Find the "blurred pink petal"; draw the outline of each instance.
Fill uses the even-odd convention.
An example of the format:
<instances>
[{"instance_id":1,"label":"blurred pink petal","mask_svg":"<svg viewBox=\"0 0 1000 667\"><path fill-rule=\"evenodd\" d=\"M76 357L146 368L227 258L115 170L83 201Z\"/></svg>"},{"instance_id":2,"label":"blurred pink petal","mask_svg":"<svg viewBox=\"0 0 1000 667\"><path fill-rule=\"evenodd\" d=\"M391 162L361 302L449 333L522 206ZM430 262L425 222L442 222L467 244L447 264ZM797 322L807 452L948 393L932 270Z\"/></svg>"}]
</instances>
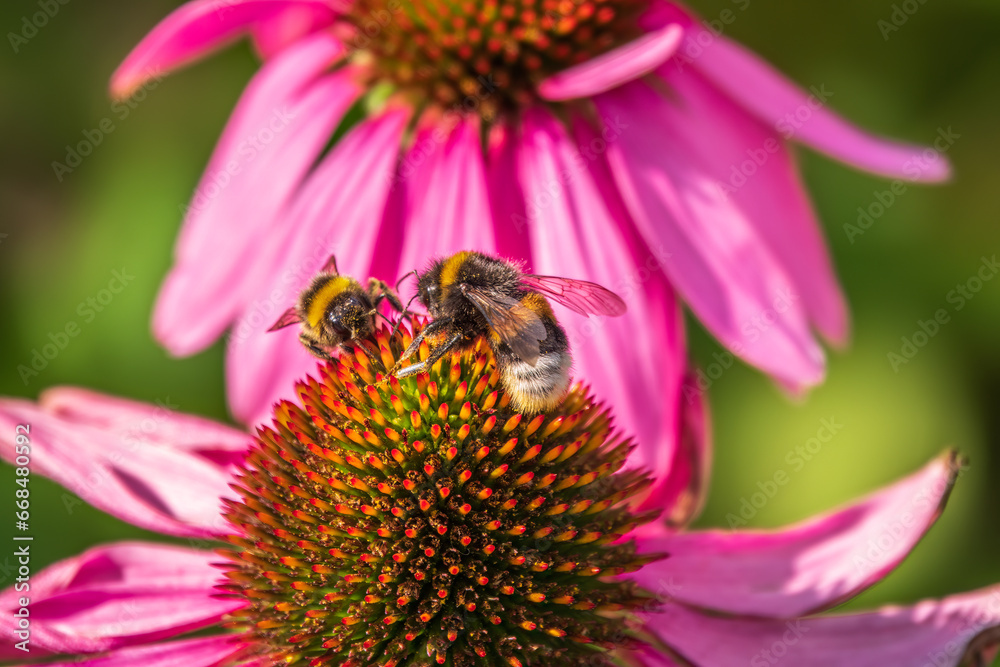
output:
<instances>
[{"instance_id":1,"label":"blurred pink petal","mask_svg":"<svg viewBox=\"0 0 1000 667\"><path fill-rule=\"evenodd\" d=\"M659 72L679 97L679 103L663 107L673 126L689 128L688 136L693 149L723 194L752 221L755 231L794 283L794 297L800 300L812 323L828 338L838 343L844 342L848 334L848 318L846 305L830 261L819 223L809 202L786 144L778 134L744 111L694 71L681 72L667 65Z\"/></svg>"},{"instance_id":2,"label":"blurred pink petal","mask_svg":"<svg viewBox=\"0 0 1000 667\"><path fill-rule=\"evenodd\" d=\"M402 267L423 269L432 259L451 254L458 249L472 248L489 254L495 251L494 233L486 184L478 118L459 119L456 114L454 128L446 135L447 125L428 125L418 132L411 148L400 163L398 180L407 190L407 204L402 254L398 264Z\"/></svg>"},{"instance_id":3,"label":"blurred pink petal","mask_svg":"<svg viewBox=\"0 0 1000 667\"><path fill-rule=\"evenodd\" d=\"M54 404L36 405L26 400L0 399L0 456L13 463L15 457L14 432L17 424L30 424L31 460L34 472L53 479L95 507L140 527L170 535L185 537L206 537L214 535L225 525L219 516L220 498L229 495L230 470L201 453L229 449L236 433L223 436L218 445L212 444L220 427L210 428L201 433L198 421L164 411L158 420L113 399L107 400L99 420L88 422L86 413L73 409L74 395L63 390ZM205 443L198 449L176 447L145 437L144 428L158 429L161 424L170 429L183 425L192 438ZM100 403L102 396L86 393L79 407L83 411ZM117 410L120 415L112 429L107 428L107 421Z\"/></svg>"},{"instance_id":4,"label":"blurred pink petal","mask_svg":"<svg viewBox=\"0 0 1000 667\"><path fill-rule=\"evenodd\" d=\"M487 178L491 212L495 231L496 250L500 256L520 259L531 265L530 239L526 229L527 219L524 196L519 178L518 131L507 124L499 124L492 127L488 139Z\"/></svg>"},{"instance_id":5,"label":"blurred pink petal","mask_svg":"<svg viewBox=\"0 0 1000 667\"><path fill-rule=\"evenodd\" d=\"M652 626L661 639L694 664L715 667L754 667L778 664L818 667L956 667L960 664L987 665L993 660L1000 637L1000 586L937 600L925 601L909 607L886 607L873 612L783 620L720 617L705 615L683 605L669 604L656 616Z\"/></svg>"},{"instance_id":6,"label":"blurred pink petal","mask_svg":"<svg viewBox=\"0 0 1000 667\"><path fill-rule=\"evenodd\" d=\"M669 472L654 488L644 507L664 507L663 525L673 530L683 529L700 514L707 496L712 459L711 424L705 392L698 387L693 377L689 374L683 380L680 403L680 420L674 457L668 468ZM649 528L645 525L640 531Z\"/></svg>"},{"instance_id":7,"label":"blurred pink petal","mask_svg":"<svg viewBox=\"0 0 1000 667\"><path fill-rule=\"evenodd\" d=\"M841 161L883 176L919 181L940 181L949 178L950 168L944 155L930 161L924 158L925 147L897 143L865 133L845 121L826 107L828 94L822 87L809 92L802 90L749 50L725 37L716 37L702 27L691 29L686 36L700 54L692 62L693 66L706 75L727 94L757 116L768 126L774 127L787 138L804 143ZM687 64L682 59L677 62L683 67Z\"/></svg>"},{"instance_id":8,"label":"blurred pink petal","mask_svg":"<svg viewBox=\"0 0 1000 667\"><path fill-rule=\"evenodd\" d=\"M538 86L538 94L546 100L559 101L593 96L644 76L659 67L675 53L683 39L684 29L678 24L669 24L622 46L548 78Z\"/></svg>"},{"instance_id":9,"label":"blurred pink petal","mask_svg":"<svg viewBox=\"0 0 1000 667\"><path fill-rule=\"evenodd\" d=\"M664 248L670 256L663 262L667 275L702 321L731 351L781 379L803 387L817 384L824 376L824 355L810 332L789 277L754 228L753 222L721 191L710 167L694 146L688 129L669 113L671 102L637 81L595 98L606 125L621 134L606 147L613 175L636 225L650 246Z\"/></svg>"},{"instance_id":10,"label":"blurred pink petal","mask_svg":"<svg viewBox=\"0 0 1000 667\"><path fill-rule=\"evenodd\" d=\"M663 533L659 538L644 537L640 542L641 551L669 554L669 558L647 566L631 577L653 591L663 579L670 582L674 601L729 613L781 617L793 617L813 613L845 601L887 576L910 552L940 515L959 471L955 455L949 452L917 473L843 509L782 529L770 531L698 531L680 534ZM740 508L733 508L730 516L737 517ZM776 493L780 489L776 482L769 480Z\"/></svg>"},{"instance_id":11,"label":"blurred pink petal","mask_svg":"<svg viewBox=\"0 0 1000 667\"><path fill-rule=\"evenodd\" d=\"M343 54L338 42L321 34L291 48L257 74L234 112L192 202L176 248L176 261L159 294L152 324L157 337L175 354L187 356L209 345L237 315L248 299L257 294L262 282L260 256L260 236L268 235L270 245L282 245L282 238L296 229L291 223L273 229L272 218L285 208L324 148L330 134L359 93L348 68L316 80L317 75Z\"/></svg>"},{"instance_id":12,"label":"blurred pink petal","mask_svg":"<svg viewBox=\"0 0 1000 667\"><path fill-rule=\"evenodd\" d=\"M674 455L681 381L686 365L682 319L662 269L663 258L647 250L631 229L631 223L605 183L602 167L573 161L579 154L575 143L548 112L537 109L526 114L520 150L520 167L529 216L527 227L532 243L533 273L585 278L606 286L624 299L630 310L620 318L585 318L572 313L560 318L574 354L574 374L588 382L598 400L610 403L623 431L636 437L637 447L628 464L649 468L657 479L665 479ZM581 144L590 139L583 125L578 128Z\"/></svg>"},{"instance_id":13,"label":"blurred pink petal","mask_svg":"<svg viewBox=\"0 0 1000 667\"><path fill-rule=\"evenodd\" d=\"M21 597L30 597L31 651L43 651L54 654L93 653L160 640L217 623L223 615L245 605L243 600L221 599L213 596L213 588L220 580L219 571L209 563L217 558L211 552L172 546L137 543L117 543L88 550L80 555L52 565L30 577L30 591L18 592L13 586L0 593L0 607L8 618L14 618ZM12 622L0 625L0 658L13 659L24 654L8 644L18 642Z\"/></svg>"},{"instance_id":14,"label":"blurred pink petal","mask_svg":"<svg viewBox=\"0 0 1000 667\"><path fill-rule=\"evenodd\" d=\"M283 12L303 8L326 18L326 23L331 23L337 14L326 0L195 0L181 6L157 25L130 53L112 76L111 93L118 98L126 98L149 79L162 76L177 68L200 58L245 34L255 25L278 16Z\"/></svg>"},{"instance_id":15,"label":"blurred pink petal","mask_svg":"<svg viewBox=\"0 0 1000 667\"><path fill-rule=\"evenodd\" d=\"M297 2L267 20L255 24L251 29L254 44L262 59L267 60L274 57L283 50L311 34L329 26L341 8L335 6L342 3L329 2ZM331 12L330 5L334 5L337 11Z\"/></svg>"},{"instance_id":16,"label":"blurred pink petal","mask_svg":"<svg viewBox=\"0 0 1000 667\"><path fill-rule=\"evenodd\" d=\"M194 454L224 467L240 463L252 437L245 432L206 418L177 412L169 397L153 405L102 394L87 389L72 387L56 387L44 391L39 398L39 406L56 417L86 427L102 429L110 436L119 438L123 441L169 447Z\"/></svg>"},{"instance_id":17,"label":"blurred pink petal","mask_svg":"<svg viewBox=\"0 0 1000 667\"><path fill-rule=\"evenodd\" d=\"M316 362L301 345L293 328L262 336L282 311L295 302L298 293L332 254L337 254L339 270L346 275L367 276L371 268L380 226L369 221L380 218L386 206L402 134L410 115L406 111L396 110L362 122L351 130L313 172L303 187L302 194L285 214L298 233L283 247L272 248L275 254L269 263L262 263L260 275L270 280L267 303L273 308L270 318L251 309L245 313L229 343L227 370L230 405L235 417L248 424L267 418L276 399L290 396L294 382L315 368Z\"/></svg>"},{"instance_id":18,"label":"blurred pink petal","mask_svg":"<svg viewBox=\"0 0 1000 667\"><path fill-rule=\"evenodd\" d=\"M113 651L104 656L81 660L74 659L51 663L45 663L47 667L135 667L139 664L143 667L217 667L222 664L240 648L232 635L218 635L209 637L190 639L124 648Z\"/></svg>"}]
</instances>

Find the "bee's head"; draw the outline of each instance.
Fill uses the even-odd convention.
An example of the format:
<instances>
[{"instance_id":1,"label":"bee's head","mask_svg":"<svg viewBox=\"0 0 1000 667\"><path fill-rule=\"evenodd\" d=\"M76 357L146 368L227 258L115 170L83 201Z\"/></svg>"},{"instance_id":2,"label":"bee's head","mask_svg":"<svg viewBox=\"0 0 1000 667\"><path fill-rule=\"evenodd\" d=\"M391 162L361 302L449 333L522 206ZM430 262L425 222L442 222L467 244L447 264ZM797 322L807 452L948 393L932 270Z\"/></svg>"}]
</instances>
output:
<instances>
[{"instance_id":1,"label":"bee's head","mask_svg":"<svg viewBox=\"0 0 1000 667\"><path fill-rule=\"evenodd\" d=\"M440 285L440 281L442 262L435 262L435 264L427 271L419 275L417 286L417 293L420 301L432 317L437 317L442 297L442 290Z\"/></svg>"}]
</instances>

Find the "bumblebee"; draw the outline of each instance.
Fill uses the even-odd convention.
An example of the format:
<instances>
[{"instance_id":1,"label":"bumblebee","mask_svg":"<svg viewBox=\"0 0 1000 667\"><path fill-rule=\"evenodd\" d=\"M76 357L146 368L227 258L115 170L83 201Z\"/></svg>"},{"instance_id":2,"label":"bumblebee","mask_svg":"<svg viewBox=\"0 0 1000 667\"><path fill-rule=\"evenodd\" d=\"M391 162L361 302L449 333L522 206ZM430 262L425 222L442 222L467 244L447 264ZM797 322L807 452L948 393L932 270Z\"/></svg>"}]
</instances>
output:
<instances>
[{"instance_id":1,"label":"bumblebee","mask_svg":"<svg viewBox=\"0 0 1000 667\"><path fill-rule=\"evenodd\" d=\"M473 251L464 251L437 262L417 278L417 295L432 319L414 339L390 373L400 378L424 372L448 353L473 345L478 337L484 336L493 350L500 372L501 384L511 397L511 404L517 411L533 413L552 409L568 389L571 360L566 333L557 321L546 298L550 298L578 313L619 316L625 312L627 306L616 294L594 283L565 278L524 274L515 263ZM425 361L400 368L401 363L418 351L422 342L427 342L432 351Z\"/></svg>"},{"instance_id":2,"label":"bumblebee","mask_svg":"<svg viewBox=\"0 0 1000 667\"><path fill-rule=\"evenodd\" d=\"M384 299L401 314L405 310L396 293L381 280L370 278L366 289L352 278L338 274L335 257L331 256L309 287L302 292L296 305L288 309L268 331L275 331L294 324L301 323L299 338L305 347L317 357L328 360L339 346L355 341L364 346L375 330L374 318L378 312L377 308Z\"/></svg>"}]
</instances>

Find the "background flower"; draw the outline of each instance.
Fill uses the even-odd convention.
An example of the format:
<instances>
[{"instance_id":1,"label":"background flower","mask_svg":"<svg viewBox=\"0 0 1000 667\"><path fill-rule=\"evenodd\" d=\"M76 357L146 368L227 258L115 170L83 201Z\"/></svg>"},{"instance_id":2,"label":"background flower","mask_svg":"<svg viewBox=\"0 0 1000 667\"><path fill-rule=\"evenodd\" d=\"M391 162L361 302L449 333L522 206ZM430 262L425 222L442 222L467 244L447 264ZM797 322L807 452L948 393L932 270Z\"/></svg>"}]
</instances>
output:
<instances>
[{"instance_id":1,"label":"background flower","mask_svg":"<svg viewBox=\"0 0 1000 667\"><path fill-rule=\"evenodd\" d=\"M318 0L194 0L162 20L132 51L112 77L111 92L124 99L140 85L244 37L252 39L266 61L239 100L188 210L153 319L154 333L174 355L197 352L230 327L228 374L232 409L241 420L253 423L311 362L291 334L270 335L256 320L282 300L290 302L329 252L340 252L342 271L393 280L434 257L470 248L524 260L535 273L589 277L623 294L632 310L623 320L575 325L571 334L578 369L606 381L595 383L639 437L669 445L673 414L650 421L631 411L632 395L677 392L683 336L673 290L730 351L767 371L793 392L815 385L824 377L824 356L812 330L839 344L848 336L846 309L787 145L802 142L857 166L905 181L942 180L950 171L944 154L925 160L923 148L879 140L851 126L828 108L831 90L801 90L748 50L710 30L674 1L522 7L515 2L453 7L440 16L425 5L359 0L344 5ZM628 365L652 364L657 372L627 373L602 363L611 353L624 353ZM356 124L343 118L352 107L366 110ZM344 138L324 152L335 132Z\"/></svg>"},{"instance_id":2,"label":"background flower","mask_svg":"<svg viewBox=\"0 0 1000 667\"><path fill-rule=\"evenodd\" d=\"M892 182L851 170L807 149L796 152L855 319L850 355L831 355L828 380L802 405L791 408L766 377L731 359L695 323L688 338L715 410L718 451L711 494L699 525L726 527L748 502L747 527L786 525L827 510L917 470L947 442L960 446L975 464L965 472L946 515L895 574L851 604L857 610L970 590L1000 579L1000 539L982 508L997 506L1000 434L993 416L1000 379L1000 294L997 280L976 284L983 259L1000 246L996 215L994 146L999 143L992 94L1000 69L991 55L1000 31L996 15L978 0L925 4L885 40L878 22L891 21L892 3L740 3L700 0L691 7L723 30L806 88L824 85L833 93L828 106L873 132L923 144L933 143L939 127L961 135L947 153L955 165L955 179L947 187L892 189ZM169 359L149 335L149 316L181 218L234 104L260 62L244 43L148 87L129 105L113 106L106 95L107 76L147 29L182 3L175 1L67 3L35 33L25 27L41 9L34 0L21 0L0 6L8 57L0 59L0 75L6 84L0 117L8 131L0 161L0 312L4 313L0 393L35 398L43 387L61 382L84 386L225 419L222 345L182 362ZM151 536L95 510L62 487L37 479L37 533L60 538L36 542L39 565L71 557L98 543ZM895 372L886 355L903 350L903 337L925 344ZM107 289L115 270L133 277L118 294ZM939 308L950 318L925 342L921 322L931 331ZM34 35L15 52L6 33ZM45 348L38 375L19 375ZM972 281L978 290L970 300L953 290ZM61 338L70 322L80 327L77 335ZM13 477L7 467L0 469L0 487ZM53 162L73 166L57 178ZM945 558L963 563L961 568L944 567ZM788 482L770 486L780 471Z\"/></svg>"}]
</instances>

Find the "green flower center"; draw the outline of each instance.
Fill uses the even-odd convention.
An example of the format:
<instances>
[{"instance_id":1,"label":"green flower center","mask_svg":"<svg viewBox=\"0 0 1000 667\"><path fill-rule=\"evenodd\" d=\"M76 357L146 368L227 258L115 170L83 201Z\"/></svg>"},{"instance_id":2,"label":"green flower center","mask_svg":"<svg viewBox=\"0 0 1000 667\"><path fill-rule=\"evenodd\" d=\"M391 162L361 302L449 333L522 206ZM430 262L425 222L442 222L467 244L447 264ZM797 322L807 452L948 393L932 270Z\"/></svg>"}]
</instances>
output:
<instances>
[{"instance_id":1,"label":"green flower center","mask_svg":"<svg viewBox=\"0 0 1000 667\"><path fill-rule=\"evenodd\" d=\"M384 328L368 346L379 349L382 359L372 360L360 347L320 369L318 377L299 385L300 404L284 403L275 408L275 428L261 429L236 486L242 500L228 503L227 516L236 533L227 539L237 549L224 551L231 562L225 591L250 602L229 624L243 632L250 652L284 663L348 667L486 667L575 666L601 663L598 655L632 644L634 612L653 603L651 596L616 575L634 571L658 557L638 556L626 535L656 514L634 515L625 502L651 483L642 471L620 472L632 443L613 432L608 412L597 406L582 387L574 387L554 411L528 418L509 410L494 359L485 343L439 362L429 374L379 384L380 372L392 365L411 338L405 331L390 341Z\"/></svg>"},{"instance_id":2,"label":"green flower center","mask_svg":"<svg viewBox=\"0 0 1000 667\"><path fill-rule=\"evenodd\" d=\"M345 20L355 31L345 40L357 50L360 58L370 63L370 84L388 83L411 98L412 103L477 112L488 121L538 100L534 87L548 77L630 41L641 34L637 21L648 0L388 0L355 0Z\"/></svg>"}]
</instances>

